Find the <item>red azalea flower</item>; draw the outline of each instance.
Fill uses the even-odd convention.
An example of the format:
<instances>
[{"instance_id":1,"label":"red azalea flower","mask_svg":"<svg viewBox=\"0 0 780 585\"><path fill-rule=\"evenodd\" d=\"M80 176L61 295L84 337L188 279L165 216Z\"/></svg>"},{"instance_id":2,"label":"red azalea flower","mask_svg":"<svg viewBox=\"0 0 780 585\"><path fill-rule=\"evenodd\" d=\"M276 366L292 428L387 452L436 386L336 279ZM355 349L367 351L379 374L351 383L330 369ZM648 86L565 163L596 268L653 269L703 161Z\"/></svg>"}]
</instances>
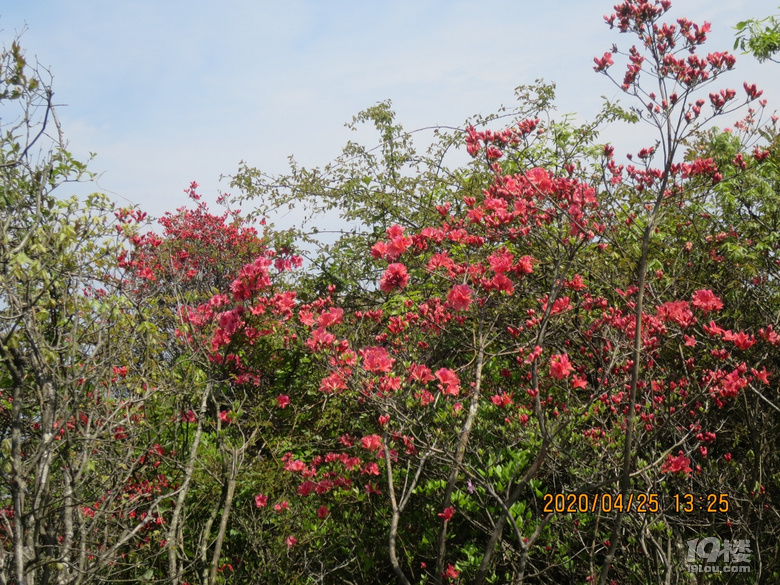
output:
<instances>
[{"instance_id":1,"label":"red azalea flower","mask_svg":"<svg viewBox=\"0 0 780 585\"><path fill-rule=\"evenodd\" d=\"M447 296L447 303L449 307L457 311L467 311L472 301L472 291L468 285L462 284L464 285L455 285L449 292Z\"/></svg>"},{"instance_id":2,"label":"red azalea flower","mask_svg":"<svg viewBox=\"0 0 780 585\"><path fill-rule=\"evenodd\" d=\"M693 296L692 304L704 312L705 314L711 311L717 311L723 308L723 302L710 290L706 289L696 290Z\"/></svg>"},{"instance_id":3,"label":"red azalea flower","mask_svg":"<svg viewBox=\"0 0 780 585\"><path fill-rule=\"evenodd\" d=\"M427 366L423 365L413 364L409 370L410 372L408 379L420 382L424 384L435 379L431 374L431 370Z\"/></svg>"},{"instance_id":4,"label":"red azalea flower","mask_svg":"<svg viewBox=\"0 0 780 585\"><path fill-rule=\"evenodd\" d=\"M454 507L450 506L437 515L439 516L438 517L442 518L446 521L449 521L454 515L455 510Z\"/></svg>"},{"instance_id":5,"label":"red azalea flower","mask_svg":"<svg viewBox=\"0 0 780 585\"><path fill-rule=\"evenodd\" d=\"M438 387L441 392L445 394L449 394L455 396L459 395L460 381L456 373L448 368L440 368L435 374L435 375L439 382Z\"/></svg>"},{"instance_id":6,"label":"red azalea flower","mask_svg":"<svg viewBox=\"0 0 780 585\"><path fill-rule=\"evenodd\" d=\"M567 354L556 354L551 356L550 365L550 373L555 379L560 380L568 377L573 370L573 366L570 362Z\"/></svg>"},{"instance_id":7,"label":"red azalea flower","mask_svg":"<svg viewBox=\"0 0 780 585\"><path fill-rule=\"evenodd\" d=\"M375 451L381 448L381 436L374 434L372 435L366 436L361 439L361 443L364 448L371 451Z\"/></svg>"},{"instance_id":8,"label":"red azalea flower","mask_svg":"<svg viewBox=\"0 0 780 585\"><path fill-rule=\"evenodd\" d=\"M333 308L327 312L320 315L318 322L318 326L324 328L333 325L341 323L343 315L343 309L339 308Z\"/></svg>"},{"instance_id":9,"label":"red azalea flower","mask_svg":"<svg viewBox=\"0 0 780 585\"><path fill-rule=\"evenodd\" d=\"M661 469L661 473L673 473L682 472L686 474L686 475L692 472L692 468L690 466L690 459L684 456L683 451L679 451L677 457L672 457L670 453Z\"/></svg>"},{"instance_id":10,"label":"red azalea flower","mask_svg":"<svg viewBox=\"0 0 780 585\"><path fill-rule=\"evenodd\" d=\"M407 269L403 263L395 263L390 264L380 279L380 290L387 293L391 292L396 288L401 289L408 285L409 279L409 275Z\"/></svg>"},{"instance_id":11,"label":"red azalea flower","mask_svg":"<svg viewBox=\"0 0 780 585\"><path fill-rule=\"evenodd\" d=\"M360 350L360 353L363 358L363 367L367 372L380 373L387 373L392 369L395 359L391 358L385 349L377 346Z\"/></svg>"}]
</instances>

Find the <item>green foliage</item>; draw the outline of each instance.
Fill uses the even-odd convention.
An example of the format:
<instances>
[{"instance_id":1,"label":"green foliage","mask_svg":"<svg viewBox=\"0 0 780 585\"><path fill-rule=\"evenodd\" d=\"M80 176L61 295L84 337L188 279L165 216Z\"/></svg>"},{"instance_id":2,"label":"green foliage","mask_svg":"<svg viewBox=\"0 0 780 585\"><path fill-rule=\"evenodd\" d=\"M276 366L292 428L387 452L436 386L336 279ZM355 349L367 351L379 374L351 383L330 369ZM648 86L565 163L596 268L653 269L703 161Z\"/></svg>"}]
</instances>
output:
<instances>
[{"instance_id":1,"label":"green foliage","mask_svg":"<svg viewBox=\"0 0 780 585\"><path fill-rule=\"evenodd\" d=\"M775 16L771 16L761 19L751 19L739 22L734 28L737 32L734 48L740 48L746 53L752 54L760 61L770 60L775 61L774 55L780 51L780 20Z\"/></svg>"},{"instance_id":2,"label":"green foliage","mask_svg":"<svg viewBox=\"0 0 780 585\"><path fill-rule=\"evenodd\" d=\"M135 552L154 531L152 522L161 512L165 482L155 471L160 418L166 415L153 408L145 417L144 402L154 405L154 381L159 379L158 363L144 361L155 345L156 327L142 311L136 311L125 293L116 261L124 242L117 230L113 206L104 195L94 194L82 199L60 195L66 183L91 178L85 167L66 150L51 103L51 91L39 72L28 65L17 42L0 54L0 100L4 113L0 135L0 421L0 438L7 447L0 455L0 508L2 515L0 578L3 582L72 583L112 574L142 577L137 567L119 560L118 551L127 547Z\"/></svg>"}]
</instances>

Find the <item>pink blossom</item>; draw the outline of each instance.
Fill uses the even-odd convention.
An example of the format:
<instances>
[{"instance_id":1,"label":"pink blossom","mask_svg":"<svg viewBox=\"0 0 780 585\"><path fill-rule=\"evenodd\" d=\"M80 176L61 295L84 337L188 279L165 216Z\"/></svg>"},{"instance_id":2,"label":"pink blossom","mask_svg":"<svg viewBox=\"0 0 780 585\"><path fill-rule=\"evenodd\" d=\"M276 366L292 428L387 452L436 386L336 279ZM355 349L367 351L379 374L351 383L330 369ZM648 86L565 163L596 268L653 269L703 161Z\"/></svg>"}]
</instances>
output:
<instances>
[{"instance_id":1,"label":"pink blossom","mask_svg":"<svg viewBox=\"0 0 780 585\"><path fill-rule=\"evenodd\" d=\"M447 303L449 307L457 311L467 311L472 301L472 291L468 285L463 284L461 285L455 285L449 292L447 296Z\"/></svg>"},{"instance_id":2,"label":"pink blossom","mask_svg":"<svg viewBox=\"0 0 780 585\"><path fill-rule=\"evenodd\" d=\"M267 504L268 499L267 495L259 494L255 496L255 504L257 508L261 508L266 506Z\"/></svg>"},{"instance_id":3,"label":"pink blossom","mask_svg":"<svg viewBox=\"0 0 780 585\"><path fill-rule=\"evenodd\" d=\"M719 370L716 374L720 377L718 387L710 389L710 394L714 396L718 396L726 398L733 398L737 396L740 390L749 385L749 379L743 376L738 368L727 374Z\"/></svg>"},{"instance_id":4,"label":"pink blossom","mask_svg":"<svg viewBox=\"0 0 780 585\"><path fill-rule=\"evenodd\" d=\"M339 308L333 308L327 312L320 315L318 322L318 326L324 328L333 325L341 323L343 315L343 309Z\"/></svg>"},{"instance_id":5,"label":"pink blossom","mask_svg":"<svg viewBox=\"0 0 780 585\"><path fill-rule=\"evenodd\" d=\"M409 279L409 275L404 264L400 263L394 263L389 265L380 280L380 290L387 293L391 292L396 288L401 289L408 285Z\"/></svg>"},{"instance_id":6,"label":"pink blossom","mask_svg":"<svg viewBox=\"0 0 780 585\"><path fill-rule=\"evenodd\" d=\"M403 380L399 377L390 375L388 376L382 376L379 382L379 389L382 394L387 395L391 394L399 390Z\"/></svg>"},{"instance_id":7,"label":"pink blossom","mask_svg":"<svg viewBox=\"0 0 780 585\"><path fill-rule=\"evenodd\" d=\"M658 318L665 322L671 321L676 323L682 327L687 327L695 322L693 314L689 309L689 305L687 301L680 301L678 302L668 302L657 307L657 314Z\"/></svg>"},{"instance_id":8,"label":"pink blossom","mask_svg":"<svg viewBox=\"0 0 780 585\"><path fill-rule=\"evenodd\" d=\"M319 389L319 391L327 393L334 393L346 389L347 387L346 381L344 375L340 372L334 372L322 380Z\"/></svg>"},{"instance_id":9,"label":"pink blossom","mask_svg":"<svg viewBox=\"0 0 780 585\"><path fill-rule=\"evenodd\" d=\"M725 341L730 341L734 343L739 350L746 350L755 344L755 337L751 334L749 335L743 332L734 333L730 331L726 331L723 337Z\"/></svg>"},{"instance_id":10,"label":"pink blossom","mask_svg":"<svg viewBox=\"0 0 780 585\"><path fill-rule=\"evenodd\" d=\"M424 384L430 381L434 381L430 368L424 365L413 364L410 369L409 380L417 381Z\"/></svg>"},{"instance_id":11,"label":"pink blossom","mask_svg":"<svg viewBox=\"0 0 780 585\"><path fill-rule=\"evenodd\" d=\"M488 257L488 261L493 271L497 273L503 273L511 270L514 258L513 254L504 248L503 248Z\"/></svg>"},{"instance_id":12,"label":"pink blossom","mask_svg":"<svg viewBox=\"0 0 780 585\"><path fill-rule=\"evenodd\" d=\"M298 472L302 472L306 470L306 464L300 460L295 459L293 460L289 460L285 465L285 470L293 473Z\"/></svg>"},{"instance_id":13,"label":"pink blossom","mask_svg":"<svg viewBox=\"0 0 780 585\"><path fill-rule=\"evenodd\" d=\"M539 346L535 346L531 353L525 358L524 363L529 364L533 363L543 352L543 348Z\"/></svg>"},{"instance_id":14,"label":"pink blossom","mask_svg":"<svg viewBox=\"0 0 780 585\"><path fill-rule=\"evenodd\" d=\"M243 311L243 307L241 307L233 310L224 312L219 315L219 327L224 330L227 335L231 335L235 333L243 322L241 318L241 314Z\"/></svg>"},{"instance_id":15,"label":"pink blossom","mask_svg":"<svg viewBox=\"0 0 780 585\"><path fill-rule=\"evenodd\" d=\"M713 336L719 336L723 335L727 332L719 327L714 321L710 321L709 323L702 326L704 330L708 335Z\"/></svg>"},{"instance_id":16,"label":"pink blossom","mask_svg":"<svg viewBox=\"0 0 780 585\"><path fill-rule=\"evenodd\" d=\"M442 518L446 521L449 521L454 516L455 508L451 506L450 506L437 515L439 516L438 517Z\"/></svg>"},{"instance_id":17,"label":"pink blossom","mask_svg":"<svg viewBox=\"0 0 780 585\"><path fill-rule=\"evenodd\" d=\"M574 369L570 362L567 354L556 354L551 356L550 363L550 373L555 379L560 380L568 377Z\"/></svg>"},{"instance_id":18,"label":"pink blossom","mask_svg":"<svg viewBox=\"0 0 780 585\"><path fill-rule=\"evenodd\" d=\"M387 252L387 245L381 241L374 244L371 249L371 256L377 259L383 258Z\"/></svg>"},{"instance_id":19,"label":"pink blossom","mask_svg":"<svg viewBox=\"0 0 780 585\"><path fill-rule=\"evenodd\" d=\"M696 290L693 296L692 304L704 312L705 314L711 311L717 311L723 308L723 302L710 290L706 289Z\"/></svg>"},{"instance_id":20,"label":"pink blossom","mask_svg":"<svg viewBox=\"0 0 780 585\"><path fill-rule=\"evenodd\" d=\"M367 372L386 373L392 369L395 359L391 358L385 349L377 346L360 350L360 353L363 358L363 367Z\"/></svg>"},{"instance_id":21,"label":"pink blossom","mask_svg":"<svg viewBox=\"0 0 780 585\"><path fill-rule=\"evenodd\" d=\"M514 292L514 286L511 280L503 273L500 273L495 275L492 279L490 279L485 287L486 289L493 288L501 292L505 292L510 295Z\"/></svg>"},{"instance_id":22,"label":"pink blossom","mask_svg":"<svg viewBox=\"0 0 780 585\"><path fill-rule=\"evenodd\" d=\"M403 236L405 228L397 225L394 225L386 230L386 233L389 239L390 239L386 247L385 257L389 260L393 260L397 258L405 252L412 242L411 238Z\"/></svg>"},{"instance_id":23,"label":"pink blossom","mask_svg":"<svg viewBox=\"0 0 780 585\"><path fill-rule=\"evenodd\" d=\"M428 390L424 390L414 396L419 399L422 406L426 406L430 404L434 401L434 397Z\"/></svg>"},{"instance_id":24,"label":"pink blossom","mask_svg":"<svg viewBox=\"0 0 780 585\"><path fill-rule=\"evenodd\" d=\"M571 380L571 387L575 389L583 389L587 387L587 381L585 377L581 376L574 375Z\"/></svg>"},{"instance_id":25,"label":"pink blossom","mask_svg":"<svg viewBox=\"0 0 780 585\"><path fill-rule=\"evenodd\" d=\"M316 484L310 480L307 480L298 486L297 492L301 497L306 497L312 493L316 489Z\"/></svg>"},{"instance_id":26,"label":"pink blossom","mask_svg":"<svg viewBox=\"0 0 780 585\"><path fill-rule=\"evenodd\" d=\"M761 371L756 370L755 368L751 368L751 371L754 377L760 381L765 384L769 384L769 374L764 366Z\"/></svg>"},{"instance_id":27,"label":"pink blossom","mask_svg":"<svg viewBox=\"0 0 780 585\"><path fill-rule=\"evenodd\" d=\"M455 264L451 258L449 258L446 252L441 253L437 253L432 256L428 262L427 267L429 271L433 271L440 267L442 267L448 270L452 268Z\"/></svg>"},{"instance_id":28,"label":"pink blossom","mask_svg":"<svg viewBox=\"0 0 780 585\"><path fill-rule=\"evenodd\" d=\"M750 100L756 99L763 94L763 90L758 90L756 84L747 85L747 82L743 82L743 86Z\"/></svg>"},{"instance_id":29,"label":"pink blossom","mask_svg":"<svg viewBox=\"0 0 780 585\"><path fill-rule=\"evenodd\" d=\"M516 271L518 275L529 274L533 273L533 264L534 260L532 256L525 255L519 259L517 264Z\"/></svg>"},{"instance_id":30,"label":"pink blossom","mask_svg":"<svg viewBox=\"0 0 780 585\"><path fill-rule=\"evenodd\" d=\"M593 69L598 72L606 70L609 67L614 64L611 53L606 51L601 58L594 58L594 62L596 63L596 67Z\"/></svg>"},{"instance_id":31,"label":"pink blossom","mask_svg":"<svg viewBox=\"0 0 780 585\"><path fill-rule=\"evenodd\" d=\"M361 440L361 443L364 448L371 451L376 451L382 447L381 436L374 434L363 437Z\"/></svg>"},{"instance_id":32,"label":"pink blossom","mask_svg":"<svg viewBox=\"0 0 780 585\"><path fill-rule=\"evenodd\" d=\"M673 473L682 472L689 475L692 471L690 464L690 459L684 456L683 452L679 451L678 457L673 457L669 454L666 461L661 468L661 473Z\"/></svg>"},{"instance_id":33,"label":"pink blossom","mask_svg":"<svg viewBox=\"0 0 780 585\"><path fill-rule=\"evenodd\" d=\"M282 409L286 408L290 403L290 399L289 396L280 394L276 399L278 407Z\"/></svg>"},{"instance_id":34,"label":"pink blossom","mask_svg":"<svg viewBox=\"0 0 780 585\"><path fill-rule=\"evenodd\" d=\"M320 350L333 344L336 340L335 336L322 327L319 327L313 331L311 337L307 340L306 344L314 351Z\"/></svg>"},{"instance_id":35,"label":"pink blossom","mask_svg":"<svg viewBox=\"0 0 780 585\"><path fill-rule=\"evenodd\" d=\"M368 462L361 471L361 473L369 475L380 475L380 471L378 465L374 462Z\"/></svg>"},{"instance_id":36,"label":"pink blossom","mask_svg":"<svg viewBox=\"0 0 780 585\"><path fill-rule=\"evenodd\" d=\"M495 394L490 397L491 402L495 405L502 408L507 406L513 402L511 396L503 392L500 393Z\"/></svg>"},{"instance_id":37,"label":"pink blossom","mask_svg":"<svg viewBox=\"0 0 780 585\"><path fill-rule=\"evenodd\" d=\"M445 394L449 394L455 396L459 395L460 385L460 381L456 373L448 368L440 368L435 374L435 375L439 382L438 387L441 392Z\"/></svg>"},{"instance_id":38,"label":"pink blossom","mask_svg":"<svg viewBox=\"0 0 780 585\"><path fill-rule=\"evenodd\" d=\"M451 579L455 579L459 576L459 572L452 564L448 564L447 568L442 574L444 578Z\"/></svg>"},{"instance_id":39,"label":"pink blossom","mask_svg":"<svg viewBox=\"0 0 780 585\"><path fill-rule=\"evenodd\" d=\"M582 290L587 288L580 275L579 274L575 274L572 279L564 282L564 287L574 290Z\"/></svg>"},{"instance_id":40,"label":"pink blossom","mask_svg":"<svg viewBox=\"0 0 780 585\"><path fill-rule=\"evenodd\" d=\"M128 372L128 370L127 366L120 366L122 367L113 366L112 369L113 374L122 377L126 377Z\"/></svg>"},{"instance_id":41,"label":"pink blossom","mask_svg":"<svg viewBox=\"0 0 780 585\"><path fill-rule=\"evenodd\" d=\"M526 171L525 176L530 184L534 185L535 190L545 193L549 192L553 187L553 183L547 170L540 167L536 167Z\"/></svg>"}]
</instances>

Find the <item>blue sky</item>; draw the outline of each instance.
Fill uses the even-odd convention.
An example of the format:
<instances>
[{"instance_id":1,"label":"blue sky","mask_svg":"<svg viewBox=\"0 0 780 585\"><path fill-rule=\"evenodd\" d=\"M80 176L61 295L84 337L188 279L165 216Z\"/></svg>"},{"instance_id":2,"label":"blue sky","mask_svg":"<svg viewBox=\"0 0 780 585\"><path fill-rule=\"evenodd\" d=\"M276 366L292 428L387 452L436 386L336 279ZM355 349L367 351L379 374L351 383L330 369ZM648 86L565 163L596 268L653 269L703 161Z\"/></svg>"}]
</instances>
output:
<instances>
[{"instance_id":1,"label":"blue sky","mask_svg":"<svg viewBox=\"0 0 780 585\"><path fill-rule=\"evenodd\" d=\"M559 111L590 117L600 108L600 96L618 97L618 93L605 77L594 74L592 59L616 43L624 49L632 39L609 30L601 16L612 11L613 0L496 1L491 2L428 0L382 2L321 0L268 1L130 0L109 3L103 0L6 0L0 9L0 37L5 45L26 27L21 42L28 55L51 70L58 111L72 151L79 156L98 153L90 168L102 174L97 184L84 189L105 191L121 203L133 202L156 216L187 203L183 190L194 179L209 201L230 188L219 176L235 172L241 160L270 173L284 172L289 154L306 166L322 165L337 156L345 141L356 138L343 125L362 109L390 98L399 120L408 130L436 124L458 126L471 114L492 112L502 104L512 104L514 87L542 78L558 83ZM746 18L778 13L777 0L676 0L668 17L712 22L708 51L732 49L734 24ZM727 82L740 89L743 81L758 82L773 109L780 108L780 65L761 65L744 55Z\"/></svg>"}]
</instances>

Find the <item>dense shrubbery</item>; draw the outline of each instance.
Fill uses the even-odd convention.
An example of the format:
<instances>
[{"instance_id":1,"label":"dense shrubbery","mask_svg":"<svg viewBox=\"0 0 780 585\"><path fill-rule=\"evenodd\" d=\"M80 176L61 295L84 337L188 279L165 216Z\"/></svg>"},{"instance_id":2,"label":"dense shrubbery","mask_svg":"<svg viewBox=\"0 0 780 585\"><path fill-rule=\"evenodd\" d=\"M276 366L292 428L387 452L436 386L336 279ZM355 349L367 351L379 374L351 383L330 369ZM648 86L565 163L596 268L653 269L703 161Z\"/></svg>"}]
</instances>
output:
<instances>
[{"instance_id":1,"label":"dense shrubbery","mask_svg":"<svg viewBox=\"0 0 780 585\"><path fill-rule=\"evenodd\" d=\"M627 61L616 82L634 102L628 111L610 103L595 122L579 126L551 119L553 87L542 83L518 90L519 104L505 128L505 117L473 121L462 131L442 134L422 156L384 103L354 119L375 124L382 138L378 153L350 143L339 161L324 169L293 167L287 177L270 177L246 166L233 180L245 202L263 201L255 214L212 214L191 185L195 207L164 216L160 231L149 231L139 210L112 210L96 195L84 203L56 199L54 187L85 172L55 140L47 150L13 129L3 140L2 313L2 455L0 583L166 582L171 583L607 583L690 582L689 541L713 536L723 541L749 541L750 556L729 559L752 570L748 576L708 575L712 582L772 582L780 577L776 550L780 529L778 354L778 149L775 118L764 120L760 90L746 82L739 92L714 85L736 62L729 53L701 53L708 27L684 20L661 24L670 2L626 1L607 22L639 39L636 46L597 57L595 70L609 74L622 57ZM31 113L50 110L48 94L15 45L3 61L3 99ZM318 249L315 229L278 233L257 218L286 203L306 206L311 224L335 209L352 228ZM650 123L658 140L622 160L598 136L606 122ZM457 169L443 164L450 148L465 148L473 160ZM308 241L307 268L294 247Z\"/></svg>"}]
</instances>

